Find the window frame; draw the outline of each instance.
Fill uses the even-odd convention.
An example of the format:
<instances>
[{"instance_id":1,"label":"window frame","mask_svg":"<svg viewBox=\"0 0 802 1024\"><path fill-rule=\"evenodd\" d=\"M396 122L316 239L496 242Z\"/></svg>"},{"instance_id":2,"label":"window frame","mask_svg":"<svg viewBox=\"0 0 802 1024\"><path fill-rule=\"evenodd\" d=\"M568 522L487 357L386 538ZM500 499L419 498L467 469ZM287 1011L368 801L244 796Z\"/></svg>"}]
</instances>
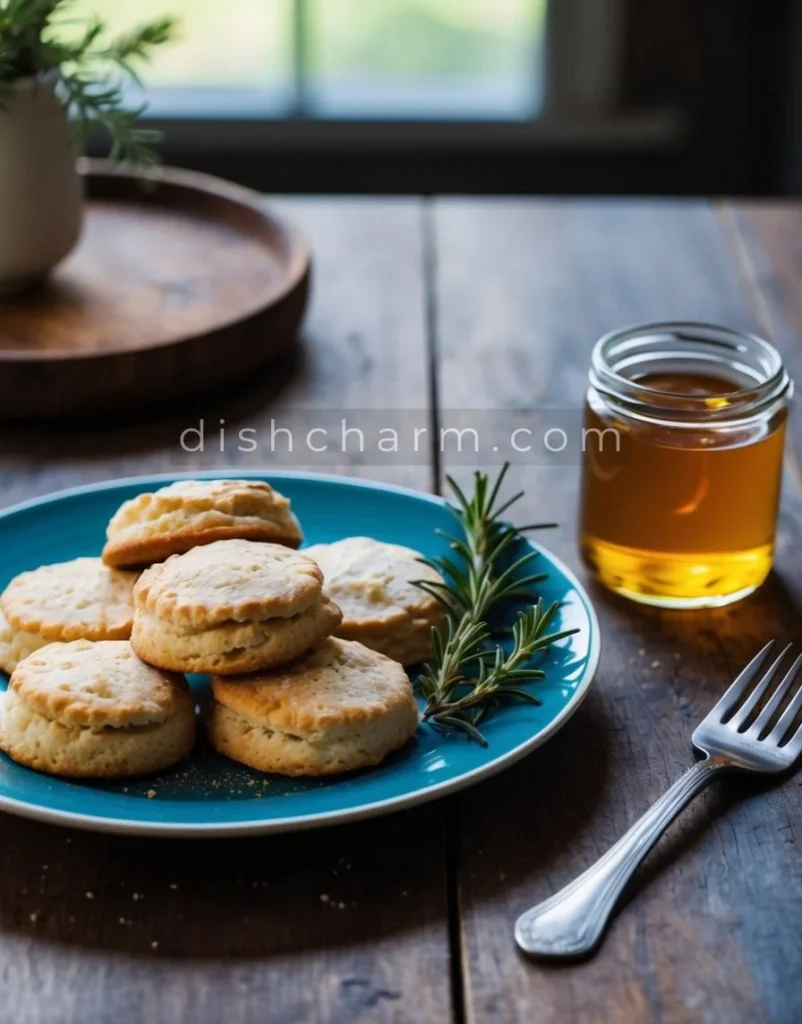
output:
<instances>
[{"instance_id":1,"label":"window frame","mask_svg":"<svg viewBox=\"0 0 802 1024\"><path fill-rule=\"evenodd\" d=\"M311 0L292 0L292 88L286 116L278 116L265 109L265 114L182 116L145 115L146 125L163 133L168 149L191 153L201 151L262 153L291 152L298 150L327 152L342 146L385 153L415 147L445 151L471 149L479 145L503 151L577 146L583 148L616 147L663 148L681 137L684 122L678 109L665 108L631 112L621 104L621 56L624 45L626 0L549 0L546 10L543 99L541 108L532 118L388 118L316 116L309 95L308 21L312 12ZM195 91L195 106L213 110L220 96L216 89ZM258 90L245 90L253 99Z\"/></svg>"}]
</instances>

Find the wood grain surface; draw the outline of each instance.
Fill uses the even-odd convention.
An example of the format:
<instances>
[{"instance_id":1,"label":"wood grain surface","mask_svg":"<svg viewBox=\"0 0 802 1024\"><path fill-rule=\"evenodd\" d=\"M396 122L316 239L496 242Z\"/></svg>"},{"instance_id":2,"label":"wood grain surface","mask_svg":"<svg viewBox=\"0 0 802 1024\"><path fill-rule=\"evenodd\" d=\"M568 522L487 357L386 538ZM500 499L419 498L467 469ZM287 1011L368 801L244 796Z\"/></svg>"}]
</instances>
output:
<instances>
[{"instance_id":1,"label":"wood grain surface","mask_svg":"<svg viewBox=\"0 0 802 1024\"><path fill-rule=\"evenodd\" d=\"M797 471L787 473L778 571L758 595L724 610L680 613L634 606L589 584L602 627L602 661L594 690L562 736L515 768L460 798L455 824L466 1019L473 1022L531 1019L544 1022L721 1021L798 1020L802 963L802 868L797 845L802 837L802 788L797 777L773 787L736 780L709 793L679 819L652 854L598 957L575 967L551 966L525 961L511 950L510 926L520 912L557 890L594 862L691 762L690 733L744 663L769 637L802 640L802 620L794 592L802 571L798 534L800 503ZM434 211L439 402L457 409L481 396L483 405L497 411L499 449L509 408L576 407L581 404L591 345L615 325L658 320L705 320L758 331L766 327L729 223L704 203L442 201ZM542 539L584 577L574 539L578 475L576 466L552 465L543 450L513 473L509 487L526 489L525 521L558 520L561 529Z\"/></svg>"},{"instance_id":2,"label":"wood grain surface","mask_svg":"<svg viewBox=\"0 0 802 1024\"><path fill-rule=\"evenodd\" d=\"M770 635L802 641L802 475L792 446L788 458L776 572L760 592L737 606L712 612L672 613L632 606L590 585L603 630L600 676L582 708L555 740L511 770L453 799L410 813L318 833L248 841L162 842L84 835L0 815L0 1021L68 1024L163 1022L485 1022L795 1024L802 1009L802 787L798 776L771 786L734 779L709 792L682 816L650 856L598 956L580 965L556 967L523 960L514 949L512 927L516 914L561 886L600 855L691 761L690 732L745 659ZM582 401L590 347L601 332L628 322L666 318L707 319L771 335L798 378L802 372L802 208L746 207L701 202L382 200L307 200L280 203L310 237L317 269L313 299L298 356L279 372L256 372L246 389L179 405L159 417L109 416L57 429L41 424L0 428L1 499L5 504L75 483L170 469L286 465L357 474L431 490L449 470L464 480L475 462L494 466L507 452L509 426L538 409L538 424L574 414ZM484 447L477 458L435 445L401 465L351 448L315 455L268 442L273 427L385 415L435 428L465 409L476 410ZM533 456L517 460L510 484L527 488L525 516L561 522L543 540L580 573L574 541L577 466ZM182 432L203 423L204 450L188 451L180 443ZM254 451L240 451L239 432L250 427L259 443Z\"/></svg>"},{"instance_id":3,"label":"wood grain surface","mask_svg":"<svg viewBox=\"0 0 802 1024\"><path fill-rule=\"evenodd\" d=\"M448 1021L451 1014L443 825L437 808L426 808L365 825L251 842L156 843L68 832L0 815L0 1020L38 1024L255 1022ZM247 392L198 402L165 418L119 421L106 418L78 428L9 428L0 432L3 497L5 503L80 482L139 473L240 464L263 465L290 460L290 452L269 452L270 424L304 408L308 417L349 409L419 408L426 417L428 400L423 261L419 203L289 201L281 207L301 224L313 243L320 283L290 380L277 380L269 370L255 377ZM355 456L335 451L320 469L360 472L427 490L432 486L428 462L420 467L349 467ZM202 452L186 452L179 443L181 432L205 420L209 441ZM247 425L264 444L248 460L237 448L236 433ZM234 440L220 452L219 425L223 419Z\"/></svg>"}]
</instances>

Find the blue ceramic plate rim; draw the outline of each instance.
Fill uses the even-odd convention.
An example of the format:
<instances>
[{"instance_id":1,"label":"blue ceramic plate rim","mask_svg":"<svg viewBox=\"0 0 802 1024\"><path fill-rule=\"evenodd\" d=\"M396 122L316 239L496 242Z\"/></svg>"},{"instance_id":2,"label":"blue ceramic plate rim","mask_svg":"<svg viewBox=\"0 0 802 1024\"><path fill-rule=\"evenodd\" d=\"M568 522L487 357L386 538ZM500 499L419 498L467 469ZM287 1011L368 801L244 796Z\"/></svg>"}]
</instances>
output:
<instances>
[{"instance_id":1,"label":"blue ceramic plate rim","mask_svg":"<svg viewBox=\"0 0 802 1024\"><path fill-rule=\"evenodd\" d=\"M587 657L582 675L567 703L544 728L523 742L486 762L453 778L413 792L337 810L280 818L232 822L190 822L146 821L87 814L53 808L20 800L0 794L0 810L42 822L104 833L182 838L225 837L299 831L357 821L413 807L452 794L486 779L509 767L546 742L562 728L582 703L595 676L601 653L600 629L595 610L587 592L575 575L562 561L541 545L531 542L574 587L588 617L590 633ZM0 520L19 513L75 496L139 485L144 489L182 479L216 479L223 478L318 481L397 494L441 506L448 504L442 497L402 486L341 475L272 469L251 470L238 467L221 467L216 469L131 476L96 482L56 491L0 509Z\"/></svg>"}]
</instances>

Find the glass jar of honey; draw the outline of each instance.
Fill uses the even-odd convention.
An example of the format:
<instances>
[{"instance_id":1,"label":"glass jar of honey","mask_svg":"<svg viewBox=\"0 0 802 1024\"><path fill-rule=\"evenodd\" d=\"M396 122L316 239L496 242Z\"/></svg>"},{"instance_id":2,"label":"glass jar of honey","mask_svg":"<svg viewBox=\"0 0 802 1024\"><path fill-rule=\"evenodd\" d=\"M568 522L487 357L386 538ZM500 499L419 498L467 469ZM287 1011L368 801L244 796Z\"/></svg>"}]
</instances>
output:
<instances>
[{"instance_id":1,"label":"glass jar of honey","mask_svg":"<svg viewBox=\"0 0 802 1024\"><path fill-rule=\"evenodd\" d=\"M602 584L634 600L664 607L691 608L723 605L749 594L764 581L772 565L788 404L793 385L775 348L757 337L713 325L663 322L614 332L602 338L593 349L582 437L583 452L580 539L582 553Z\"/></svg>"}]
</instances>

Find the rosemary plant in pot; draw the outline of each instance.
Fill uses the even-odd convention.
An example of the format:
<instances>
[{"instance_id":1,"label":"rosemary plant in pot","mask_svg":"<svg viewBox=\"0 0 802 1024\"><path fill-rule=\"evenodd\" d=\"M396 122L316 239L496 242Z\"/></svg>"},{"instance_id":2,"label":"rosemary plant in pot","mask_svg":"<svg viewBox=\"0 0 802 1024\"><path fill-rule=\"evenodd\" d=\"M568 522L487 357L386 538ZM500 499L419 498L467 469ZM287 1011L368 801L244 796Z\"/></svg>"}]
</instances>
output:
<instances>
[{"instance_id":1,"label":"rosemary plant in pot","mask_svg":"<svg viewBox=\"0 0 802 1024\"><path fill-rule=\"evenodd\" d=\"M71 0L0 0L0 293L16 290L40 279L73 249L81 229L83 192L75 160L86 137L98 128L109 136L111 159L142 165L153 161L146 144L147 133L135 126L143 107L127 108L123 87L127 78L138 82L136 64L171 37L174 23L166 17L118 38L107 39L103 23L96 19L80 23L70 17Z\"/></svg>"}]
</instances>

